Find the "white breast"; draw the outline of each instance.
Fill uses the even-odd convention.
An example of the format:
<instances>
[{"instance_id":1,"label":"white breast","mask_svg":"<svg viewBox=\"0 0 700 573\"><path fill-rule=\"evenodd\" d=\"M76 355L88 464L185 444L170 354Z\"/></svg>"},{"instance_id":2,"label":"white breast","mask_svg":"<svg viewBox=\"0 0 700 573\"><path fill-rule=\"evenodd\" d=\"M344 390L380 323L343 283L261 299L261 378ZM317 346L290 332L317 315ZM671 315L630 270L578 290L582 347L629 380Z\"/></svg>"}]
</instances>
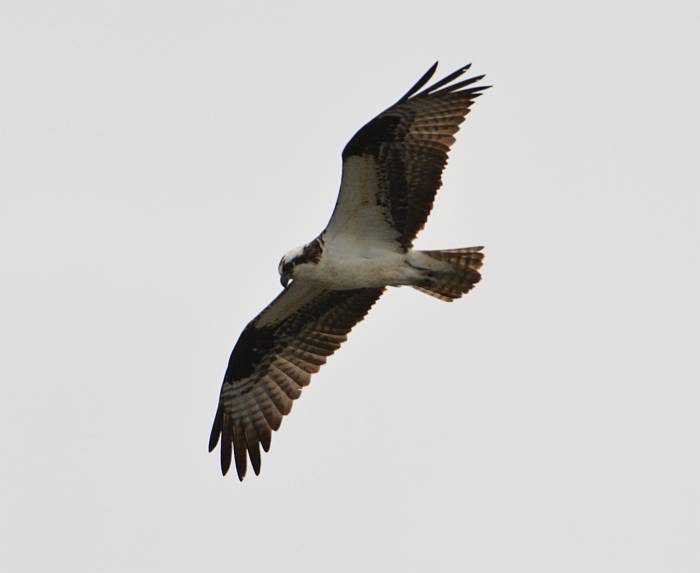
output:
<instances>
[{"instance_id":1,"label":"white breast","mask_svg":"<svg viewBox=\"0 0 700 573\"><path fill-rule=\"evenodd\" d=\"M297 278L318 283L327 288L338 289L368 288L405 283L406 273L405 254L376 243L368 243L349 236L347 240L340 238L325 243L323 253L318 264L306 266Z\"/></svg>"}]
</instances>

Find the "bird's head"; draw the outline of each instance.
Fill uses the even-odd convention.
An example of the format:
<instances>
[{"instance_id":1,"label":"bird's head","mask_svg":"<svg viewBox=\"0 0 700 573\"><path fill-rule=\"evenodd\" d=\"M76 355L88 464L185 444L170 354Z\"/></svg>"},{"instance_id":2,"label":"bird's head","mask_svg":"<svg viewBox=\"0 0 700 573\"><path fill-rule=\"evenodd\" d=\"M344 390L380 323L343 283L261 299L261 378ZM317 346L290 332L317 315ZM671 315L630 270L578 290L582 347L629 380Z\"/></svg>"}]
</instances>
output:
<instances>
[{"instance_id":1,"label":"bird's head","mask_svg":"<svg viewBox=\"0 0 700 573\"><path fill-rule=\"evenodd\" d=\"M282 257L278 266L278 271L280 275L280 280L283 287L287 288L290 281L296 278L312 265L318 264L322 249L322 242L318 239L316 239L308 244L291 250Z\"/></svg>"}]
</instances>

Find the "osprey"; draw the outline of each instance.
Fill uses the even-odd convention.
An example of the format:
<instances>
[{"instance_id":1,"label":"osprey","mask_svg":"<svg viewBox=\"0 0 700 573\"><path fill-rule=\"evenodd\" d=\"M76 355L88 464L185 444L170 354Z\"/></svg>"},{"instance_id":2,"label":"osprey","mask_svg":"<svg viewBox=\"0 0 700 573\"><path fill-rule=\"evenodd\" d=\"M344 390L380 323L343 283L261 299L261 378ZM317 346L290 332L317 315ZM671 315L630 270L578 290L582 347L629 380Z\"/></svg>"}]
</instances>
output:
<instances>
[{"instance_id":1,"label":"osprey","mask_svg":"<svg viewBox=\"0 0 700 573\"><path fill-rule=\"evenodd\" d=\"M312 377L345 340L351 328L363 318L388 286L408 285L443 301L451 302L470 290L480 279L482 247L427 251L413 250L411 245L430 213L454 137L474 101L488 86L474 86L484 75L456 81L471 65L466 65L422 90L437 69L437 61L400 100L366 124L354 135L342 152L342 178L337 202L327 227L313 241L282 256L278 269L284 290L244 328L231 354L222 387L209 443L210 453L221 439L220 458L223 475L227 473L233 456L240 481L244 479L249 458L255 473L259 474L261 462L260 446L268 452L272 435Z\"/></svg>"}]
</instances>

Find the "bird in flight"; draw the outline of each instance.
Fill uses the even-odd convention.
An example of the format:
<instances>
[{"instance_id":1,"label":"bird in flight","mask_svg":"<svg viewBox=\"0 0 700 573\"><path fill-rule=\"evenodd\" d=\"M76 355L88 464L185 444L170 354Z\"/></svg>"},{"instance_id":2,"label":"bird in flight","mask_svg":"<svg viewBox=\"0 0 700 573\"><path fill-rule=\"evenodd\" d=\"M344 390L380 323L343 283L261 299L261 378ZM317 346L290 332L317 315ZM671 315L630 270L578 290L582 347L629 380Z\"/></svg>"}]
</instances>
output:
<instances>
[{"instance_id":1,"label":"bird in flight","mask_svg":"<svg viewBox=\"0 0 700 573\"><path fill-rule=\"evenodd\" d=\"M468 64L425 88L437 69L437 61L400 100L367 123L353 136L342 152L342 172L339 196L327 227L311 242L284 255L278 265L283 291L245 327L233 350L225 373L209 443L210 453L220 441L221 470L225 476L234 458L239 480L244 480L248 457L257 476L261 465L260 447L269 451L272 430L276 430L312 376L346 339L349 332L367 313L388 286L409 286L444 301L451 302L470 290L480 279L482 246L444 250L414 250L411 245L430 213L454 137L476 98L489 86L477 85L484 76L459 79L469 68Z\"/></svg>"}]
</instances>

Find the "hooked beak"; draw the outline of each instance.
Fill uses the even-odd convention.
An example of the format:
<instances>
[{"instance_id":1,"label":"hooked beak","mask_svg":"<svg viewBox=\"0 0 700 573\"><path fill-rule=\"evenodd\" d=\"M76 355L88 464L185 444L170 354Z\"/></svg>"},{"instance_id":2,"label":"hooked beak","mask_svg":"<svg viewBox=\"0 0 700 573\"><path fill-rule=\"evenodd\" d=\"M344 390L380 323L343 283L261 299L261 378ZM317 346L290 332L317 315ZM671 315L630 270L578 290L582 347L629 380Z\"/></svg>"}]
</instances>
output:
<instances>
[{"instance_id":1,"label":"hooked beak","mask_svg":"<svg viewBox=\"0 0 700 573\"><path fill-rule=\"evenodd\" d=\"M280 281L282 286L286 289L291 279L292 278L288 275L283 273L280 277Z\"/></svg>"}]
</instances>

